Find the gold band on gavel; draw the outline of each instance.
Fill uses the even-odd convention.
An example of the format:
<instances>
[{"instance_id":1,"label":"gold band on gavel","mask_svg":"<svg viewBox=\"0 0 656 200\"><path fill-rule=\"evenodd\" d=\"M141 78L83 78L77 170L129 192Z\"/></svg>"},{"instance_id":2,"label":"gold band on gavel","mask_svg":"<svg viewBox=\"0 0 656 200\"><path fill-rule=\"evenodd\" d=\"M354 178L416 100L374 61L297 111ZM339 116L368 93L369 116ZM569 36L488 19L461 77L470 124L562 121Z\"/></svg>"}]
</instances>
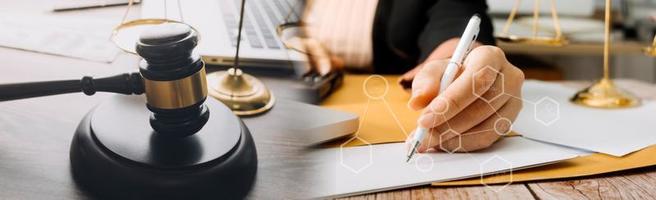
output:
<instances>
[{"instance_id":1,"label":"gold band on gavel","mask_svg":"<svg viewBox=\"0 0 656 200\"><path fill-rule=\"evenodd\" d=\"M195 104L203 100L207 97L207 88L205 67L192 75L189 76L182 79L169 81L155 81L144 78L144 82L147 104L153 107L163 109L175 109L187 107Z\"/></svg>"}]
</instances>

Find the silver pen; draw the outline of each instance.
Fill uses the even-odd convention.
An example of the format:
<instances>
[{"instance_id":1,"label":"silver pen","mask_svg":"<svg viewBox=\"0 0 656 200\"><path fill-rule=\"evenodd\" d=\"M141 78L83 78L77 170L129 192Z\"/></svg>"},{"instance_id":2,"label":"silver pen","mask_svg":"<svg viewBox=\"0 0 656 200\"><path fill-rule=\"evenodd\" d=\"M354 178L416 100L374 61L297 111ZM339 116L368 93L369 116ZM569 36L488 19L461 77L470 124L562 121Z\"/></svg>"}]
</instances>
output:
<instances>
[{"instance_id":1,"label":"silver pen","mask_svg":"<svg viewBox=\"0 0 656 200\"><path fill-rule=\"evenodd\" d=\"M419 125L415 131L414 136L412 142L413 142L411 150L408 153L406 162L409 162L410 160L417 150L417 149L420 145L421 142L425 136L427 132L427 129L420 126Z\"/></svg>"}]
</instances>

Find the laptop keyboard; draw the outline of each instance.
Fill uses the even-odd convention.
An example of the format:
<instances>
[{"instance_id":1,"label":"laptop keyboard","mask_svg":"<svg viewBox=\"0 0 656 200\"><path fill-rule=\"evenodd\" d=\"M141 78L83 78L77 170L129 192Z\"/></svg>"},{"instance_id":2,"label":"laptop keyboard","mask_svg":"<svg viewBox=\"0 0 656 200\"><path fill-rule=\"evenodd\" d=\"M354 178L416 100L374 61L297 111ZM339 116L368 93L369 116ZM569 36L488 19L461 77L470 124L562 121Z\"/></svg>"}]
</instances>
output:
<instances>
[{"instance_id":1,"label":"laptop keyboard","mask_svg":"<svg viewBox=\"0 0 656 200\"><path fill-rule=\"evenodd\" d=\"M276 27L284 22L286 17L288 22L297 22L299 17L297 12L289 13L294 9L293 6L299 6L295 2L300 0L251 0L246 2L243 27L242 42L247 41L251 48L262 49L262 48L273 49L280 49L282 45L277 36L275 31ZM233 0L232 8L229 2L221 4L221 10L226 28L231 44L236 47L237 40L239 13L241 4L241 0ZM251 14L255 18L255 22L250 20Z\"/></svg>"},{"instance_id":2,"label":"laptop keyboard","mask_svg":"<svg viewBox=\"0 0 656 200\"><path fill-rule=\"evenodd\" d=\"M256 5L252 3L247 3L246 6L247 12L250 11L253 15L258 25L258 29L259 29L265 44L267 48L275 49L279 49L280 48L277 41L275 34L272 29L273 27L269 26L265 21L264 17L261 15L264 14L258 11L260 10L255 10ZM273 15L273 13L270 13L269 16ZM248 21L251 21L247 19L249 18L244 18ZM264 2L262 3L266 4L268 3ZM238 3L239 0L237 0ZM251 47L253 47L252 44Z\"/></svg>"}]
</instances>

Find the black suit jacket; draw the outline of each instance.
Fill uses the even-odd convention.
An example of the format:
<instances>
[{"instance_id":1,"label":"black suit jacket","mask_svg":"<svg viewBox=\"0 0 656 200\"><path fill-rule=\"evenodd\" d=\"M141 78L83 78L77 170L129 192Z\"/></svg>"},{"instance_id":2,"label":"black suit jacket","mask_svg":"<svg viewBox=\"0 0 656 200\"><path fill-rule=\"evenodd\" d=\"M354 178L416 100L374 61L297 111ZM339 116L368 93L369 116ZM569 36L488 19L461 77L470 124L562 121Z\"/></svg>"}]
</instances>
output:
<instances>
[{"instance_id":1,"label":"black suit jacket","mask_svg":"<svg viewBox=\"0 0 656 200\"><path fill-rule=\"evenodd\" d=\"M487 6L485 0L379 0L374 20L373 33L373 64L375 73L402 73L411 69L428 57L435 47L447 40L456 37L460 37L470 17L478 12L482 20L478 41L484 44L494 45L493 29L491 21L487 13Z\"/></svg>"}]
</instances>

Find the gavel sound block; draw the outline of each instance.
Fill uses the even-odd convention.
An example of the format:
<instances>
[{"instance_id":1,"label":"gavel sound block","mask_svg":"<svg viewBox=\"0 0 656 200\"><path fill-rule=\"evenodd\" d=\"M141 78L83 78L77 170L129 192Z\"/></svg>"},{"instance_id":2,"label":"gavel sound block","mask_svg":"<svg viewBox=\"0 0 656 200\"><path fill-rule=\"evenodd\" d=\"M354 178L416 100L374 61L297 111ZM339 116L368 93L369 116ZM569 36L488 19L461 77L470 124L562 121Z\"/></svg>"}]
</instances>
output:
<instances>
[{"instance_id":1,"label":"gavel sound block","mask_svg":"<svg viewBox=\"0 0 656 200\"><path fill-rule=\"evenodd\" d=\"M207 97L204 62L193 52L198 40L198 34L186 25L169 23L156 26L142 33L136 52L144 59L140 62L139 73L127 74L95 80L87 76L81 80L0 85L0 101L81 91L88 95L101 91L128 94L146 94L138 96L116 95L97 106L83 118L75 133L70 150L71 169L75 180L82 189L89 190L99 197L139 199L149 198L166 199L193 198L215 198L228 199L243 198L253 185L257 168L257 157L254 142L246 126L224 105L218 101Z\"/></svg>"}]
</instances>

